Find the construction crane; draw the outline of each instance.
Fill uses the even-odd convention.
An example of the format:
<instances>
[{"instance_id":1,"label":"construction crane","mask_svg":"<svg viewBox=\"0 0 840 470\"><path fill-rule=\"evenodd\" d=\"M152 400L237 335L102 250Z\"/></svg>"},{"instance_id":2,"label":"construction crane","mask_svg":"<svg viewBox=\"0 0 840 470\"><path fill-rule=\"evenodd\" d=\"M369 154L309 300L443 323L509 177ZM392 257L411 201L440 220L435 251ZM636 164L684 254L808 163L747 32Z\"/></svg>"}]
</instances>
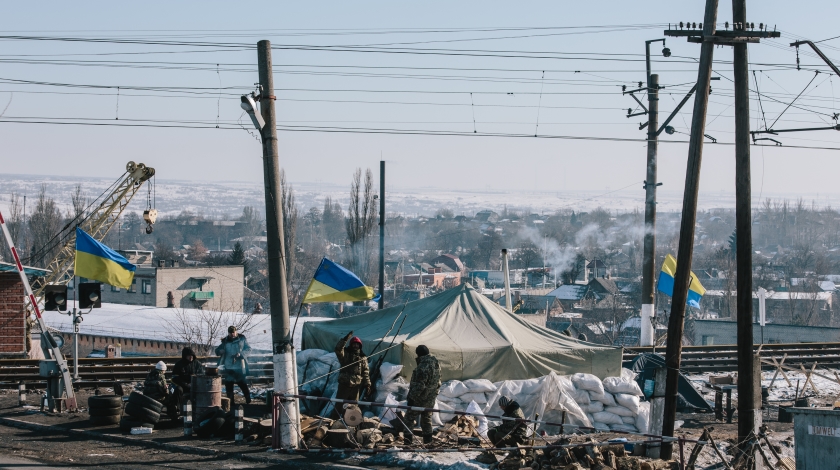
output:
<instances>
[{"instance_id":1,"label":"construction crane","mask_svg":"<svg viewBox=\"0 0 840 470\"><path fill-rule=\"evenodd\" d=\"M127 163L125 173L103 193L101 201L98 206L87 214L78 216L69 222L53 239L46 248L64 243L61 250L47 265L48 273L43 279L38 279L35 291L30 284L2 214L0 212L0 224L25 289L26 298L41 330L41 346L46 358L40 365L41 375L47 377L50 410L55 408L56 398L63 398L65 410L72 411L78 409L72 380L67 362L60 349L64 343L50 333L42 316L39 303L46 286L66 284L72 275L70 274L75 258L75 228L79 227L100 242L106 235L144 183L153 177L155 173L153 168L131 162ZM151 233L157 214L150 197L143 217L147 225L146 232Z\"/></svg>"},{"instance_id":2,"label":"construction crane","mask_svg":"<svg viewBox=\"0 0 840 470\"><path fill-rule=\"evenodd\" d=\"M54 238L53 246L63 243L61 250L46 266L48 273L45 277L36 281L34 287L35 298L42 299L45 285L65 284L69 281L75 258L75 230L77 226L87 233L96 240L101 241L111 229L132 199L140 190L144 183L154 176L156 170L141 163L137 164L130 160L126 165L126 172L112 185L113 189L103 198L98 206L85 216L70 221L64 228L62 232L66 232L63 237L59 236ZM151 234L157 215L157 211L149 201L143 216L144 220L147 224L146 232Z\"/></svg>"}]
</instances>

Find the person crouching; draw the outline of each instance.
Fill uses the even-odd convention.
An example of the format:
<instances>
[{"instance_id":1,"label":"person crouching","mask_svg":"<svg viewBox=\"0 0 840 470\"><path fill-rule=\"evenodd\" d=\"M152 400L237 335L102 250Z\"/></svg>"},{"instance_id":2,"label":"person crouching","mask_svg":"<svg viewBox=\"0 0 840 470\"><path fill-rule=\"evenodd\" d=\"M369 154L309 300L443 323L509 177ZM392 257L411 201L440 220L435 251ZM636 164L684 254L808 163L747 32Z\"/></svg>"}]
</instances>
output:
<instances>
[{"instance_id":1,"label":"person crouching","mask_svg":"<svg viewBox=\"0 0 840 470\"><path fill-rule=\"evenodd\" d=\"M526 423L510 420L503 420L499 426L489 429L487 435L495 447L514 447L518 444L524 444L526 440ZM511 418L526 419L519 404L515 401L506 396L501 396L498 401L499 405L503 411L503 417Z\"/></svg>"},{"instance_id":2,"label":"person crouching","mask_svg":"<svg viewBox=\"0 0 840 470\"><path fill-rule=\"evenodd\" d=\"M159 361L151 371L147 375L144 382L143 395L158 401L166 407L168 416L172 419L177 419L179 412L179 405L181 398L181 389L177 387L170 388L166 381L165 374L167 367L163 361Z\"/></svg>"}]
</instances>

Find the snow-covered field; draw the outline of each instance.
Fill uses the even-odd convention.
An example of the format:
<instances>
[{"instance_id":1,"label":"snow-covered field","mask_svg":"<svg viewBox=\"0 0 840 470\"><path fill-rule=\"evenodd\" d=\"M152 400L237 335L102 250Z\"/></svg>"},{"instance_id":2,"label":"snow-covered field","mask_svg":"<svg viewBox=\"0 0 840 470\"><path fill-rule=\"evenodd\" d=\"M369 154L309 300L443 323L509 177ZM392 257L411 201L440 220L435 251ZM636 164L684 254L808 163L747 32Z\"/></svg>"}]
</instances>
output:
<instances>
[{"instance_id":1,"label":"snow-covered field","mask_svg":"<svg viewBox=\"0 0 840 470\"><path fill-rule=\"evenodd\" d=\"M840 371L820 368L818 367L814 372L825 377L820 377L812 374L811 379L817 390L816 394L810 385L804 390L807 375L801 372L786 371L790 384L779 373L769 391L769 399L770 403L781 401L793 401L796 395L797 383L799 383L799 396L815 396L818 401L825 403L829 403L840 398L840 383L835 379L829 379L835 376L835 372L840 377ZM696 389L702 393L707 400L714 401L714 392L703 392L702 384L708 380L710 375L723 375L721 374L698 374L687 376L692 382ZM762 371L762 385L769 387L775 373L771 371ZM732 391L733 400L737 398L737 390Z\"/></svg>"}]
</instances>

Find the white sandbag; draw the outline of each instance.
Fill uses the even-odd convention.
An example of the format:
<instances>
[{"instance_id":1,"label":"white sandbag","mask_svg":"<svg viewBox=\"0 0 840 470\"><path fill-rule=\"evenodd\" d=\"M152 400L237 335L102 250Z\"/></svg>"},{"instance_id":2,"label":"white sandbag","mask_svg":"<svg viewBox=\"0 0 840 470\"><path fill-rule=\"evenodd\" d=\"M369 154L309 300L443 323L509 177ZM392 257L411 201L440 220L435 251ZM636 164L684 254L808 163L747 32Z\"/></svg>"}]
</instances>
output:
<instances>
[{"instance_id":1,"label":"white sandbag","mask_svg":"<svg viewBox=\"0 0 840 470\"><path fill-rule=\"evenodd\" d=\"M585 412L588 413L593 413L597 412L604 411L605 407L604 407L603 403L595 401L587 405L581 405L581 409Z\"/></svg>"},{"instance_id":2,"label":"white sandbag","mask_svg":"<svg viewBox=\"0 0 840 470\"><path fill-rule=\"evenodd\" d=\"M644 395L635 380L622 378L623 377L606 377L603 382L604 389L609 392L614 394L619 393L623 393L638 396Z\"/></svg>"},{"instance_id":3,"label":"white sandbag","mask_svg":"<svg viewBox=\"0 0 840 470\"><path fill-rule=\"evenodd\" d=\"M588 391L575 389L571 394L571 398L577 403L582 406L590 404L591 402L590 396Z\"/></svg>"},{"instance_id":4,"label":"white sandbag","mask_svg":"<svg viewBox=\"0 0 840 470\"><path fill-rule=\"evenodd\" d=\"M437 400L435 406L435 408L442 410L447 411L459 410L459 408L452 405L446 402L441 401ZM446 413L442 411L434 414L439 416L439 418L442 424L445 424L452 420L456 415L453 413Z\"/></svg>"},{"instance_id":5,"label":"white sandbag","mask_svg":"<svg viewBox=\"0 0 840 470\"><path fill-rule=\"evenodd\" d=\"M393 380L401 371L404 366L399 364L394 364L387 362L383 362L380 368L380 375L382 382L386 384Z\"/></svg>"},{"instance_id":6,"label":"white sandbag","mask_svg":"<svg viewBox=\"0 0 840 470\"><path fill-rule=\"evenodd\" d=\"M387 383L382 383L381 379L376 382L376 387L377 393L384 392L393 393L398 400L406 399L410 386L405 380L398 376L393 380Z\"/></svg>"},{"instance_id":7,"label":"white sandbag","mask_svg":"<svg viewBox=\"0 0 840 470\"><path fill-rule=\"evenodd\" d=\"M631 370L626 368L622 368L620 377L624 379L626 379L635 380L637 373Z\"/></svg>"},{"instance_id":8,"label":"white sandbag","mask_svg":"<svg viewBox=\"0 0 840 470\"><path fill-rule=\"evenodd\" d=\"M340 368L340 364L335 353L330 353L317 357L317 361L324 363L336 369Z\"/></svg>"},{"instance_id":9,"label":"white sandbag","mask_svg":"<svg viewBox=\"0 0 840 470\"><path fill-rule=\"evenodd\" d=\"M636 419L635 425L638 431L642 433L646 433L649 432L650 414L650 402L641 402L639 405L639 410Z\"/></svg>"},{"instance_id":10,"label":"white sandbag","mask_svg":"<svg viewBox=\"0 0 840 470\"><path fill-rule=\"evenodd\" d=\"M597 422L594 422L592 427L599 431L606 431L606 432L610 431L610 426L607 424L599 422L595 421Z\"/></svg>"},{"instance_id":11,"label":"white sandbag","mask_svg":"<svg viewBox=\"0 0 840 470\"><path fill-rule=\"evenodd\" d=\"M449 404L451 406L456 406L462 403L462 400L459 398L454 398L445 396L445 395L440 394L436 397L437 401Z\"/></svg>"},{"instance_id":12,"label":"white sandbag","mask_svg":"<svg viewBox=\"0 0 840 470\"><path fill-rule=\"evenodd\" d=\"M449 397L454 398L460 397L462 395L470 392L469 388L464 385L463 382L456 380L452 380L443 384L439 392L439 394Z\"/></svg>"},{"instance_id":13,"label":"white sandbag","mask_svg":"<svg viewBox=\"0 0 840 470\"><path fill-rule=\"evenodd\" d=\"M313 359L316 359L329 353L328 351L320 349L305 349L307 350L297 351L296 354L296 364L299 366L304 365Z\"/></svg>"},{"instance_id":14,"label":"white sandbag","mask_svg":"<svg viewBox=\"0 0 840 470\"><path fill-rule=\"evenodd\" d=\"M627 424L610 424L609 426L610 430L615 431L619 431L635 433L637 430L635 426Z\"/></svg>"},{"instance_id":15,"label":"white sandbag","mask_svg":"<svg viewBox=\"0 0 840 470\"><path fill-rule=\"evenodd\" d=\"M587 418L589 419L590 423L594 424L595 420L594 421L594 416L590 413L586 413Z\"/></svg>"},{"instance_id":16,"label":"white sandbag","mask_svg":"<svg viewBox=\"0 0 840 470\"><path fill-rule=\"evenodd\" d=\"M474 402L478 404L483 405L487 403L487 399L485 393L465 393L458 398L465 403Z\"/></svg>"},{"instance_id":17,"label":"white sandbag","mask_svg":"<svg viewBox=\"0 0 840 470\"><path fill-rule=\"evenodd\" d=\"M493 392L497 391L497 387L493 383L488 380L484 379L469 379L462 382L465 386L469 389L470 393L480 393Z\"/></svg>"},{"instance_id":18,"label":"white sandbag","mask_svg":"<svg viewBox=\"0 0 840 470\"><path fill-rule=\"evenodd\" d=\"M489 428L487 419L484 415L481 409L477 403L472 400L467 407L466 411L469 413L475 413L474 417L478 419L479 423L477 431L482 438L487 438L487 433Z\"/></svg>"},{"instance_id":19,"label":"white sandbag","mask_svg":"<svg viewBox=\"0 0 840 470\"><path fill-rule=\"evenodd\" d=\"M640 401L638 396L632 395L630 394L618 393L614 395L616 401L619 405L629 409L635 414L638 414Z\"/></svg>"},{"instance_id":20,"label":"white sandbag","mask_svg":"<svg viewBox=\"0 0 840 470\"><path fill-rule=\"evenodd\" d=\"M624 424L620 416L610 412L605 411L597 412L592 414L596 422L607 424Z\"/></svg>"},{"instance_id":21,"label":"white sandbag","mask_svg":"<svg viewBox=\"0 0 840 470\"><path fill-rule=\"evenodd\" d=\"M396 416L394 413L394 408L387 407L383 407L379 415L380 421L385 424L389 424L389 421L396 418ZM385 400L385 404L391 405L395 405L404 404L397 401L393 395L389 394ZM324 416L329 416L327 415L321 415Z\"/></svg>"},{"instance_id":22,"label":"white sandbag","mask_svg":"<svg viewBox=\"0 0 840 470\"><path fill-rule=\"evenodd\" d=\"M616 401L611 393L604 391L600 392L593 391L589 391L591 401L598 401L602 403L606 406L613 406L617 405Z\"/></svg>"},{"instance_id":23,"label":"white sandbag","mask_svg":"<svg viewBox=\"0 0 840 470\"><path fill-rule=\"evenodd\" d=\"M634 416L622 416L622 421L626 424L627 424L635 426L636 417Z\"/></svg>"},{"instance_id":24,"label":"white sandbag","mask_svg":"<svg viewBox=\"0 0 840 470\"><path fill-rule=\"evenodd\" d=\"M635 417L636 413L625 407L621 406L608 406L604 408L604 411L608 412L624 417Z\"/></svg>"},{"instance_id":25,"label":"white sandbag","mask_svg":"<svg viewBox=\"0 0 840 470\"><path fill-rule=\"evenodd\" d=\"M583 373L577 373L571 376L571 380L576 389L593 391L603 393L604 389L603 385L600 379L594 375Z\"/></svg>"}]
</instances>

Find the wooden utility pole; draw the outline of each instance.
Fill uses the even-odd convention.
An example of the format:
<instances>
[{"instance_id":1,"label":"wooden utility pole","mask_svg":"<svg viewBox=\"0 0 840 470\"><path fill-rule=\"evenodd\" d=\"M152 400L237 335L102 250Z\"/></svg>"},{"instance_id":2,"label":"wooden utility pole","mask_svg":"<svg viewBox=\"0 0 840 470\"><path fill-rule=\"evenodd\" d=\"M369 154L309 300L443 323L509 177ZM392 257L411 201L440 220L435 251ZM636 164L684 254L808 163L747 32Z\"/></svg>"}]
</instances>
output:
<instances>
[{"instance_id":1,"label":"wooden utility pole","mask_svg":"<svg viewBox=\"0 0 840 470\"><path fill-rule=\"evenodd\" d=\"M658 127L658 91L659 87L658 74L650 74L649 65L649 52L650 44L647 42L648 74L647 78L649 117L648 126L647 159L646 178L644 184L645 194L645 217L644 246L641 319L640 346L653 346L655 341L655 327L653 323L655 314L654 295L654 281L656 273L655 262L655 241L657 169Z\"/></svg>"},{"instance_id":2,"label":"wooden utility pole","mask_svg":"<svg viewBox=\"0 0 840 470\"><path fill-rule=\"evenodd\" d=\"M673 292L671 313L669 321L665 360L667 369L665 399L662 434L666 436L673 436L676 417L679 372L682 349L682 340L692 258L700 174L704 136L713 59L714 42L703 42L701 48L699 67L690 136L686 176L675 281ZM710 37L714 35L717 16L718 0L707 0L705 10L702 35ZM672 452L672 443L664 443L660 454L662 459L670 460Z\"/></svg>"},{"instance_id":3,"label":"wooden utility pole","mask_svg":"<svg viewBox=\"0 0 840 470\"><path fill-rule=\"evenodd\" d=\"M383 159L380 163L380 206L379 223L380 227L379 254L379 294L380 298L378 304L378 309L383 309L385 305L384 301L385 277L385 218L385 162Z\"/></svg>"},{"instance_id":4,"label":"wooden utility pole","mask_svg":"<svg viewBox=\"0 0 840 470\"><path fill-rule=\"evenodd\" d=\"M269 298L271 313L272 343L274 370L274 389L276 394L295 393L297 384L295 382L296 366L290 328L286 274L286 264L281 197L279 182L279 163L270 40L258 41L258 65L260 88L260 112L265 123L261 130L266 208L267 262L268 266ZM297 448L298 409L296 400L283 399L281 403L285 410L281 415L277 430L280 434L280 441L283 448Z\"/></svg>"},{"instance_id":5,"label":"wooden utility pole","mask_svg":"<svg viewBox=\"0 0 840 470\"><path fill-rule=\"evenodd\" d=\"M738 428L739 442L743 442L752 433L758 433L761 425L761 404L754 380L755 370L761 364L755 362L753 350L754 340L753 336L752 267L751 169L750 152L749 76L747 42L733 44L734 52L733 59L735 114L736 222L736 260L738 360ZM742 31L746 29L746 0L733 0L733 30Z\"/></svg>"}]
</instances>

